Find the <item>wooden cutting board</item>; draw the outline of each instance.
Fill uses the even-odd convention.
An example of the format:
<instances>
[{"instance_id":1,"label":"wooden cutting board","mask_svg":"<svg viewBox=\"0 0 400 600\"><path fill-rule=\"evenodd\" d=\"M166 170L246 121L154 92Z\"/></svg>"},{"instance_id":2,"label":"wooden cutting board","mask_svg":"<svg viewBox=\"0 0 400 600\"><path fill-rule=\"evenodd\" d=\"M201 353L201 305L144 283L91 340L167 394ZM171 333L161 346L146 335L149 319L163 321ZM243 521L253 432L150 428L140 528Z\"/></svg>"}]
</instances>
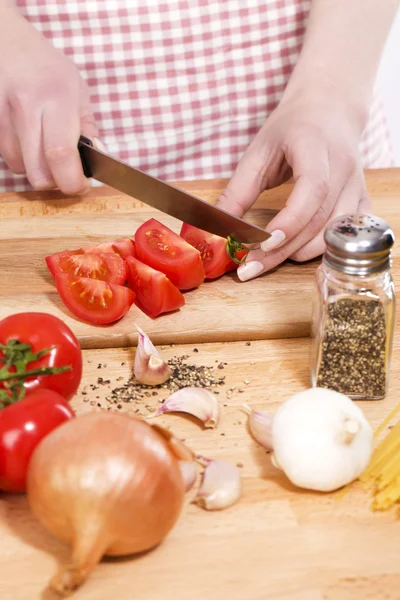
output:
<instances>
[{"instance_id":1,"label":"wooden cutting board","mask_svg":"<svg viewBox=\"0 0 400 600\"><path fill-rule=\"evenodd\" d=\"M243 483L243 495L238 503L226 510L209 513L190 503L200 482L187 495L184 509L178 522L164 542L152 552L119 560L104 560L96 568L84 586L72 596L72 600L241 600L398 600L400 579L399 552L400 522L396 509L383 514L370 511L370 497L356 484L345 495L316 493L296 488L272 466L270 456L250 438L241 404L245 401L254 408L274 412L281 402L292 394L308 387L308 339L284 339L266 341L205 344L182 346L167 347L162 350L165 359L186 354L188 364L215 366L223 359L226 385L221 387L218 397L221 410L220 425L215 429L204 429L194 420L178 414L162 415L156 422L170 429L198 453L239 465ZM43 528L31 513L25 495L0 495L0 600L58 600L44 589L60 564L68 563L70 551ZM111 406L107 401L110 391L128 379L131 373L134 349L115 348L83 351L83 384L71 403L78 414ZM390 393L383 402L358 402L374 429L398 402L400 390L400 352L396 344L393 360L393 372ZM152 396L138 403L122 403L120 412L148 414L148 407L158 407L158 398ZM91 391L99 376L110 382Z\"/></svg>"},{"instance_id":2,"label":"wooden cutting board","mask_svg":"<svg viewBox=\"0 0 400 600\"><path fill-rule=\"evenodd\" d=\"M234 272L217 280L207 282L198 289L185 293L186 304L180 311L152 320L134 306L122 320L111 326L96 327L84 323L74 318L60 301L44 261L46 255L65 249L82 247L125 236L132 236L139 225L151 217L157 218L179 233L180 222L110 188L96 188L84 199L66 198L54 192L46 193L0 194L0 318L18 311L41 310L60 316L68 323L79 338L83 348L116 347L136 343L135 322L151 335L156 343L184 343L258 339L307 336L309 332L313 279L319 260L304 264L287 263L274 271L250 282L241 283ZM398 211L398 199L400 191L400 168L367 172L367 179L374 206L374 212L389 221L396 235L400 236L400 215ZM283 206L291 190L291 183L263 194L246 218L260 225L265 225L273 214ZM183 183L178 185L211 202L217 199L224 186L224 180ZM399 249L397 244L394 251L394 278L400 281Z\"/></svg>"}]
</instances>

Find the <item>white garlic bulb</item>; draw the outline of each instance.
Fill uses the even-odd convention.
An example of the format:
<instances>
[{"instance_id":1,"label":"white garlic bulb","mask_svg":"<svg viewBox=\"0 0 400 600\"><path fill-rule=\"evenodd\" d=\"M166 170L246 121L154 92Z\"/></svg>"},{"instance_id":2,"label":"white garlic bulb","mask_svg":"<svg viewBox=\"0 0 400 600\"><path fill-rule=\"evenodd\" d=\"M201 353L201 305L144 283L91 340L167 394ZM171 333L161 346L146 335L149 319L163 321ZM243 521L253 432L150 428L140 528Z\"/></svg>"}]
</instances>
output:
<instances>
[{"instance_id":1,"label":"white garlic bulb","mask_svg":"<svg viewBox=\"0 0 400 600\"><path fill-rule=\"evenodd\" d=\"M349 397L334 391L321 388L313 388L294 395L281 405L274 416L272 427L272 438L274 454L273 461L275 465L283 470L288 478L298 487L326 492L335 490L357 479L367 466L371 457L373 446L373 431L362 411Z\"/></svg>"}]
</instances>

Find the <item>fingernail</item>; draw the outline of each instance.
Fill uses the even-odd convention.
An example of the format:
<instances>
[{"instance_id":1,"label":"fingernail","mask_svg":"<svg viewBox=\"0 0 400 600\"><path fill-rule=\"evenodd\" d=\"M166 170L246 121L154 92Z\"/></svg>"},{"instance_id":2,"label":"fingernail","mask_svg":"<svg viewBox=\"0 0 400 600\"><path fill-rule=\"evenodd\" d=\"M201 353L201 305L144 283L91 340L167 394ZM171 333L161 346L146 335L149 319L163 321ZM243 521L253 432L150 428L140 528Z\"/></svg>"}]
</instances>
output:
<instances>
[{"instance_id":1,"label":"fingernail","mask_svg":"<svg viewBox=\"0 0 400 600\"><path fill-rule=\"evenodd\" d=\"M264 266L261 262L256 261L252 261L239 267L237 271L238 276L241 281L246 281L251 279L257 276L263 272Z\"/></svg>"},{"instance_id":2,"label":"fingernail","mask_svg":"<svg viewBox=\"0 0 400 600\"><path fill-rule=\"evenodd\" d=\"M106 148L102 141L98 138L97 137L93 137L92 140L95 148L101 151L102 152L106 152Z\"/></svg>"},{"instance_id":3,"label":"fingernail","mask_svg":"<svg viewBox=\"0 0 400 600\"><path fill-rule=\"evenodd\" d=\"M278 247L279 246L285 241L286 237L285 233L280 230L276 230L271 233L271 237L266 240L267 241L262 242L260 246L263 251L267 252Z\"/></svg>"}]
</instances>

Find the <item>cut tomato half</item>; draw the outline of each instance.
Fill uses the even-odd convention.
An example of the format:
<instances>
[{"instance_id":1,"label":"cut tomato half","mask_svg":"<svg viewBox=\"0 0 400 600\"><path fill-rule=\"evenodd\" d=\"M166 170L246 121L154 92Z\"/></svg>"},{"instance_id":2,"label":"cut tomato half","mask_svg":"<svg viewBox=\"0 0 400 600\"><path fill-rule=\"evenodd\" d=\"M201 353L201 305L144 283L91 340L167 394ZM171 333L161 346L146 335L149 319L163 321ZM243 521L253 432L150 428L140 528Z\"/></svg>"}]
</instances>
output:
<instances>
[{"instance_id":1,"label":"cut tomato half","mask_svg":"<svg viewBox=\"0 0 400 600\"><path fill-rule=\"evenodd\" d=\"M65 251L45 257L46 263L54 278L59 273L71 274L80 277L88 277L122 285L126 281L128 273L128 268L125 261L117 254L113 252L103 253L80 253L80 251Z\"/></svg>"},{"instance_id":2,"label":"cut tomato half","mask_svg":"<svg viewBox=\"0 0 400 600\"><path fill-rule=\"evenodd\" d=\"M57 290L65 306L77 317L88 323L95 324L95 325L112 323L120 319L126 314L133 303L135 298L134 292L127 287L90 278L80 277L68 274L58 273L55 278Z\"/></svg>"},{"instance_id":3,"label":"cut tomato half","mask_svg":"<svg viewBox=\"0 0 400 600\"><path fill-rule=\"evenodd\" d=\"M106 253L113 252L119 255L124 259L128 256L135 256L135 245L134 241L129 238L123 238L108 242L107 242L86 248L84 250L85 253Z\"/></svg>"},{"instance_id":4,"label":"cut tomato half","mask_svg":"<svg viewBox=\"0 0 400 600\"><path fill-rule=\"evenodd\" d=\"M169 228L154 219L150 219L139 227L135 234L135 246L137 258L144 263L165 274L172 283L180 290L188 290L199 286L204 280L205 274L200 254L197 250Z\"/></svg>"},{"instance_id":5,"label":"cut tomato half","mask_svg":"<svg viewBox=\"0 0 400 600\"><path fill-rule=\"evenodd\" d=\"M238 265L229 257L226 251L226 244L227 240L219 236L205 231L183 222L180 235L183 239L199 251L202 259L206 278L211 279L217 278L229 271L236 269ZM236 255L239 261L246 253L246 250L242 250Z\"/></svg>"},{"instance_id":6,"label":"cut tomato half","mask_svg":"<svg viewBox=\"0 0 400 600\"><path fill-rule=\"evenodd\" d=\"M135 303L144 313L153 318L161 314L177 310L185 304L185 300L183 295L179 290L167 277L164 273L160 272L132 257L126 259L129 271L128 278L128 284L136 294Z\"/></svg>"}]
</instances>

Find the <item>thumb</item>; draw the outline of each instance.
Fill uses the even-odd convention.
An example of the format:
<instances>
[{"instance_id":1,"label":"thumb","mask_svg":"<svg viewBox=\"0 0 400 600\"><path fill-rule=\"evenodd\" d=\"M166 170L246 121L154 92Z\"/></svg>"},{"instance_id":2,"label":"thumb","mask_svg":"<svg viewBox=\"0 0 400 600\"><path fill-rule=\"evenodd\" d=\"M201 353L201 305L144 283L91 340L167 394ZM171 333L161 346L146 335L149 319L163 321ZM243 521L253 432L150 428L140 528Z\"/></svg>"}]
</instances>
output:
<instances>
[{"instance_id":1,"label":"thumb","mask_svg":"<svg viewBox=\"0 0 400 600\"><path fill-rule=\"evenodd\" d=\"M265 190L264 179L264 174L267 167L260 159L260 155L250 146L239 162L232 177L216 203L217 206L236 216L241 218L250 207L254 204L261 192Z\"/></svg>"}]
</instances>

